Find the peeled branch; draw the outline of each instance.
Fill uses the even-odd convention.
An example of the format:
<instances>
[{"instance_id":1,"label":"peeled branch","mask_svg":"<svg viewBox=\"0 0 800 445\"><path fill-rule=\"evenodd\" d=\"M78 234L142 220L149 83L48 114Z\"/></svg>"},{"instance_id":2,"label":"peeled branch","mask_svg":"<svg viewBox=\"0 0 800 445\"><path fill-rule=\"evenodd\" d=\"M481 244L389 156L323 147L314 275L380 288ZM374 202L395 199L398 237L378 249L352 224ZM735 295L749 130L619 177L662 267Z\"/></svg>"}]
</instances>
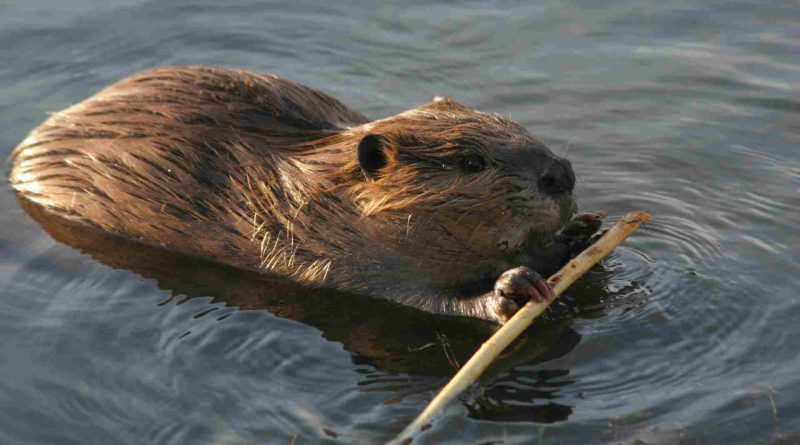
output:
<instances>
[{"instance_id":1,"label":"peeled branch","mask_svg":"<svg viewBox=\"0 0 800 445\"><path fill-rule=\"evenodd\" d=\"M423 412L394 439L388 443L406 445L412 443L415 435L429 428L433 416L471 385L508 345L514 340L559 296L574 282L609 253L644 223L650 220L650 215L642 211L633 211L624 217L593 244L569 262L558 272L549 278L548 282L553 288L555 297L548 301L530 301L524 306L484 343L428 405Z\"/></svg>"}]
</instances>

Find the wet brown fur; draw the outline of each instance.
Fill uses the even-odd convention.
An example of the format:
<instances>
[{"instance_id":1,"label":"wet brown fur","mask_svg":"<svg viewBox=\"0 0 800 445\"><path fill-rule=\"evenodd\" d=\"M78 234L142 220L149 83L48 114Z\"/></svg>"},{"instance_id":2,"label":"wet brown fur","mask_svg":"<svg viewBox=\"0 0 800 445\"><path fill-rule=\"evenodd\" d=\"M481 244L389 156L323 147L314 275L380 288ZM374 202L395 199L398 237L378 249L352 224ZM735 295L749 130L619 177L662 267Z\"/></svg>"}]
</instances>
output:
<instances>
[{"instance_id":1,"label":"wet brown fur","mask_svg":"<svg viewBox=\"0 0 800 445\"><path fill-rule=\"evenodd\" d=\"M532 234L549 234L572 213L572 201L548 199L536 189L536 178L548 161L549 151L521 127L500 116L473 111L447 98L374 122L323 93L273 75L204 67L167 67L140 73L113 85L81 103L53 115L31 133L12 153L11 183L22 196L52 213L130 238L252 270L274 272L303 282L383 297L432 311L487 317L483 310L453 290L460 284L493 277L518 263L522 246ZM368 134L380 135L388 163L375 176L366 175L355 157L359 141ZM458 165L465 155L485 158L488 168L477 173L465 173Z\"/></svg>"}]
</instances>

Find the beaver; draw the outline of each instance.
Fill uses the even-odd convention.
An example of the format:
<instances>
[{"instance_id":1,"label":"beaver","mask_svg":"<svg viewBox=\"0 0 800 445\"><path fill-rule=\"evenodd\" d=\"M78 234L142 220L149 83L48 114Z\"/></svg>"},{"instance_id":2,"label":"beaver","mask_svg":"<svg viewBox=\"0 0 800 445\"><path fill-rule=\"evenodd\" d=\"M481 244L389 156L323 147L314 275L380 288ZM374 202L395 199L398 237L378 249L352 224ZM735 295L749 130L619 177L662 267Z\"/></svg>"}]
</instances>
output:
<instances>
[{"instance_id":1,"label":"beaver","mask_svg":"<svg viewBox=\"0 0 800 445\"><path fill-rule=\"evenodd\" d=\"M21 198L44 208L50 214L143 243L254 271L282 275L302 283L384 298L435 313L469 316L504 323L527 299L551 299L552 291L538 272L567 260L576 241L558 233L577 211L572 194L576 179L570 162L557 156L522 127L501 116L473 110L449 98L438 98L421 106L384 119L372 120L318 90L269 74L219 68L189 66L158 68L135 74L50 117L30 133L12 152L10 182Z\"/></svg>"}]
</instances>

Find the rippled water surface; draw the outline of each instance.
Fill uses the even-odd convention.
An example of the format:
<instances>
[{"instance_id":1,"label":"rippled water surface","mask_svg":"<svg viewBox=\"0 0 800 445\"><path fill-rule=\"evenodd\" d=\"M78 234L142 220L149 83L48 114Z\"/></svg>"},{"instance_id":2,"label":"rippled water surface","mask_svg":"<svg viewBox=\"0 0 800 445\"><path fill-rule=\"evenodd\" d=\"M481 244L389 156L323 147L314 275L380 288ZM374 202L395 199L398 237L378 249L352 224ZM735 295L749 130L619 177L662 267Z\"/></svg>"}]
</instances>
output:
<instances>
[{"instance_id":1,"label":"rippled water surface","mask_svg":"<svg viewBox=\"0 0 800 445\"><path fill-rule=\"evenodd\" d=\"M50 112L57 111L138 70L166 64L220 65L272 72L323 90L371 117L385 117L444 94L479 109L508 115L572 161L579 178L577 193L583 210L609 210L612 219L640 207L655 219L571 289L567 297L492 368L479 385L414 442L426 444L736 443L800 442L800 237L800 6L795 2L678 1L620 3L593 1L403 3L340 2L0 0L0 154L3 158ZM442 319L356 297L327 295L260 280L227 268L153 251L30 218L5 182L0 191L0 443L119 444L381 443L404 427L488 334L485 327L463 320Z\"/></svg>"}]
</instances>

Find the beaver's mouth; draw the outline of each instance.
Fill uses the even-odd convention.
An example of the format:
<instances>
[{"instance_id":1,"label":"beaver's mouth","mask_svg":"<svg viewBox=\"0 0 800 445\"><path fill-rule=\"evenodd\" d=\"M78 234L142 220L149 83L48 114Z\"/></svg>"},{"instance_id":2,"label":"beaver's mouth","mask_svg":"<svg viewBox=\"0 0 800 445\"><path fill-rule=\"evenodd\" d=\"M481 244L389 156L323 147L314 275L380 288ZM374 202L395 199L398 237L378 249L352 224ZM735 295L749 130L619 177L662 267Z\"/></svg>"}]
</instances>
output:
<instances>
[{"instance_id":1,"label":"beaver's mouth","mask_svg":"<svg viewBox=\"0 0 800 445\"><path fill-rule=\"evenodd\" d=\"M523 220L507 239L501 240L498 244L502 250L509 252L516 252L532 244L539 244L548 240L570 221L577 210L577 203L571 195L567 195L551 199L549 202L538 201L538 205L534 208L527 208L524 214L520 215Z\"/></svg>"},{"instance_id":2,"label":"beaver's mouth","mask_svg":"<svg viewBox=\"0 0 800 445\"><path fill-rule=\"evenodd\" d=\"M527 239L529 241L541 240L552 236L565 225L570 221L577 211L577 203L573 196L569 195L553 199L554 208L553 209L553 217L548 221L543 224L541 222L535 226L529 228Z\"/></svg>"},{"instance_id":3,"label":"beaver's mouth","mask_svg":"<svg viewBox=\"0 0 800 445\"><path fill-rule=\"evenodd\" d=\"M559 217L558 230L571 220L573 216L577 213L578 205L577 207L577 202L571 194L566 196L560 197L555 200L556 204L559 206L560 213Z\"/></svg>"}]
</instances>

